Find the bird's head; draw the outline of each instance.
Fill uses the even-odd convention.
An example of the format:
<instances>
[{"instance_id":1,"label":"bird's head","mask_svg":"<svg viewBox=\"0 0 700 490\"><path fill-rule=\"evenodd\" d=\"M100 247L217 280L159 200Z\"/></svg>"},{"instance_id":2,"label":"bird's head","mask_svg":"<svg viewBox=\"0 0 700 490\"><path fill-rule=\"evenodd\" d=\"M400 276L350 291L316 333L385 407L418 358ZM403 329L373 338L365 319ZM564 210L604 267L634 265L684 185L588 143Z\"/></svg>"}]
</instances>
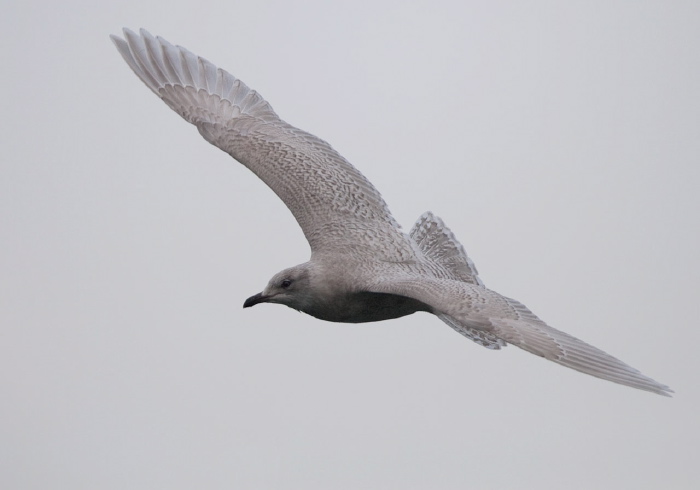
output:
<instances>
[{"instance_id":1,"label":"bird's head","mask_svg":"<svg viewBox=\"0 0 700 490\"><path fill-rule=\"evenodd\" d=\"M289 268L282 271L273 276L263 291L247 299L242 307L246 308L257 304L266 302L283 304L297 310L304 311L306 305L310 300L310 273L308 263Z\"/></svg>"}]
</instances>

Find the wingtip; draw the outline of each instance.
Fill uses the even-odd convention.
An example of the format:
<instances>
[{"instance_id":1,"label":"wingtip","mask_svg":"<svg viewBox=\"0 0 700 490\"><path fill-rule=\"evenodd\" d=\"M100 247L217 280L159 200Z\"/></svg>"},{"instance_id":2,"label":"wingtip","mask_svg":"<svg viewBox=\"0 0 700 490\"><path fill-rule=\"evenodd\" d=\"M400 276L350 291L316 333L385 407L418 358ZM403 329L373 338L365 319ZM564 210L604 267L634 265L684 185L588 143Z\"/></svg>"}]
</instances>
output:
<instances>
[{"instance_id":1,"label":"wingtip","mask_svg":"<svg viewBox=\"0 0 700 490\"><path fill-rule=\"evenodd\" d=\"M650 392L660 395L672 398L675 391L668 386L653 379L643 375L638 372L638 373L647 383L647 387L641 389L645 389Z\"/></svg>"},{"instance_id":2,"label":"wingtip","mask_svg":"<svg viewBox=\"0 0 700 490\"><path fill-rule=\"evenodd\" d=\"M675 391L669 387L664 385L657 393L663 396L670 397L668 398L672 398L675 393Z\"/></svg>"},{"instance_id":3,"label":"wingtip","mask_svg":"<svg viewBox=\"0 0 700 490\"><path fill-rule=\"evenodd\" d=\"M128 45L128 41L129 37L138 36L135 32L130 29L123 26L121 35L111 34L109 36L113 43L118 47L125 44Z\"/></svg>"}]
</instances>

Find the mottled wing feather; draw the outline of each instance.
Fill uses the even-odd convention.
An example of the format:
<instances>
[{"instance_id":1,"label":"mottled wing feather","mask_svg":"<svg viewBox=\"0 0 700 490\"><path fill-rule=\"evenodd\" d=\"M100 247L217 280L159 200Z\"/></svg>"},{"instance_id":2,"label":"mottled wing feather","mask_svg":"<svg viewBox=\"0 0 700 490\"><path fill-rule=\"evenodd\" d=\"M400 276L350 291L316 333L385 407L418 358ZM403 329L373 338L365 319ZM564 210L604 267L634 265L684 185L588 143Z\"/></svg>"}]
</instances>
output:
<instances>
[{"instance_id":1,"label":"mottled wing feather","mask_svg":"<svg viewBox=\"0 0 700 490\"><path fill-rule=\"evenodd\" d=\"M413 256L413 250L407 237L401 231L378 192L366 178L324 141L282 121L264 99L238 79L208 61L143 30L137 34L125 28L124 39L111 36L122 56L139 78L172 109L195 126L206 140L229 154L252 171L282 199L299 223L314 253L343 249L346 254L361 255L371 253L381 260L394 261L407 260Z\"/></svg>"},{"instance_id":2,"label":"mottled wing feather","mask_svg":"<svg viewBox=\"0 0 700 490\"><path fill-rule=\"evenodd\" d=\"M567 367L602 379L667 396L673 392L670 388L642 374L637 370L601 350L565 333L548 326L521 303L479 286L448 279L402 276L398 276L393 279L386 278L370 287L371 291L403 295L420 301L432 307L436 316L447 315L461 326L477 331L481 330L488 335L487 339L496 338Z\"/></svg>"}]
</instances>

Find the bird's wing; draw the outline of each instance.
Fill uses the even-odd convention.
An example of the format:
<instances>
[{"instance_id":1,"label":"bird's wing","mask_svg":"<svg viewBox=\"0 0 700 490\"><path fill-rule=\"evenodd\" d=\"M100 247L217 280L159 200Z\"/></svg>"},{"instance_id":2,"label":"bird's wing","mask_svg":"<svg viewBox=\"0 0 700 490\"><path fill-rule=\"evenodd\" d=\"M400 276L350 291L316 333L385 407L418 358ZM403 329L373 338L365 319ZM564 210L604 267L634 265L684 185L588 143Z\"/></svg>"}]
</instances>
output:
<instances>
[{"instance_id":1,"label":"bird's wing","mask_svg":"<svg viewBox=\"0 0 700 490\"><path fill-rule=\"evenodd\" d=\"M460 334L479 345L491 350L497 350L508 345L506 342L498 337L493 332L464 323L462 323L448 315L444 314L437 314L437 317Z\"/></svg>"},{"instance_id":2,"label":"bird's wing","mask_svg":"<svg viewBox=\"0 0 700 490\"><path fill-rule=\"evenodd\" d=\"M172 109L195 126L206 140L229 154L252 171L280 197L297 220L310 244L313 253L322 253L327 250L342 251L346 254L365 254L369 251L379 259L393 262L410 259L414 255L409 239L402 232L379 193L369 181L326 142L281 120L265 100L238 79L204 59L159 37L154 37L144 30L137 34L124 28L124 38L111 37L122 56L139 78Z\"/></svg>"},{"instance_id":3,"label":"bird's wing","mask_svg":"<svg viewBox=\"0 0 700 490\"><path fill-rule=\"evenodd\" d=\"M446 315L456 326L443 319L457 330L461 327L468 332L483 331L487 342L493 344L495 338L562 365L593 376L617 383L667 396L673 392L670 388L642 374L637 370L608 354L568 334L548 326L522 304L483 287L458 281L438 278L412 277L406 275L402 277L386 278L366 288L373 292L397 294L415 299L432 307L436 316Z\"/></svg>"}]
</instances>

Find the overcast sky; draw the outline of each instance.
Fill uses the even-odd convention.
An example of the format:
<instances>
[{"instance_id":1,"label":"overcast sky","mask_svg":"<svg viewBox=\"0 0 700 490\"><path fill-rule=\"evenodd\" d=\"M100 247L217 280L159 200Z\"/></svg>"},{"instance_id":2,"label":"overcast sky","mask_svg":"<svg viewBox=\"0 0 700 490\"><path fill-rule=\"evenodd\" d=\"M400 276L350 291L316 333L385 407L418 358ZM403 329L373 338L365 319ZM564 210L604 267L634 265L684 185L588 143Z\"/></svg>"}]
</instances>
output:
<instances>
[{"instance_id":1,"label":"overcast sky","mask_svg":"<svg viewBox=\"0 0 700 490\"><path fill-rule=\"evenodd\" d=\"M693 1L448 2L123 1L3 2L0 178L0 487L6 489L485 489L698 488L697 449L700 445L699 319L700 249L700 3ZM442 217L468 250L488 287L524 303L549 324L590 342L676 390L671 399L598 380L545 361L512 346L493 353L467 340L425 313L383 323L356 325L326 323L275 304L242 310L244 299L260 290L277 270L308 260L309 247L289 211L252 173L205 141L136 79L107 38L124 26L146 29L211 60L260 92L283 119L330 142L376 185L406 230L427 209Z\"/></svg>"}]
</instances>

